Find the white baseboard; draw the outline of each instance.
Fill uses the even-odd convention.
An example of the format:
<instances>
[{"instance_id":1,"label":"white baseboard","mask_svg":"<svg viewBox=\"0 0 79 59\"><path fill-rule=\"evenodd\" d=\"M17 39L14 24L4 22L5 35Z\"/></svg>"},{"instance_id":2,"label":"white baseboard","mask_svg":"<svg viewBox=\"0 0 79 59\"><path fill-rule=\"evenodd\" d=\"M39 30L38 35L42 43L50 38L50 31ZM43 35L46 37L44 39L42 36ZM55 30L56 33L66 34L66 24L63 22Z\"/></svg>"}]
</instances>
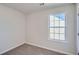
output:
<instances>
[{"instance_id":1,"label":"white baseboard","mask_svg":"<svg viewBox=\"0 0 79 59\"><path fill-rule=\"evenodd\" d=\"M70 55L75 55L72 53L66 52L55 49L53 49L43 46L41 46L37 44L29 42L26 42L26 44L33 45L38 47L47 49L53 51L65 54Z\"/></svg>"},{"instance_id":2,"label":"white baseboard","mask_svg":"<svg viewBox=\"0 0 79 59\"><path fill-rule=\"evenodd\" d=\"M26 42L23 42L19 44L8 49L4 51L0 52L0 55L7 52L11 50L24 44Z\"/></svg>"}]
</instances>

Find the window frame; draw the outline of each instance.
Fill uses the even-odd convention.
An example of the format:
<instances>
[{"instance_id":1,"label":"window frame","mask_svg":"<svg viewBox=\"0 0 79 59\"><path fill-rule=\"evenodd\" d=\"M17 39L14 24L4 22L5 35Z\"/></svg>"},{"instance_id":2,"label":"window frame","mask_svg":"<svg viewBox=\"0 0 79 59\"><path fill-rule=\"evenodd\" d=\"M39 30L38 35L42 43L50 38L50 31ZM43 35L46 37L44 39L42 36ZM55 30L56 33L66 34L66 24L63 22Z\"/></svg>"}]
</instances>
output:
<instances>
[{"instance_id":1,"label":"window frame","mask_svg":"<svg viewBox=\"0 0 79 59\"><path fill-rule=\"evenodd\" d=\"M67 42L66 35L67 31L66 33L67 27L67 22L66 13L65 12L61 12L59 13L55 13L49 14L48 21L48 40L51 40L61 42ZM62 13L65 15L65 35L64 33L65 37L65 40L64 40L58 39L60 40L56 39L51 39L50 36L50 15L54 15L59 14ZM61 28L61 27L60 26L60 28ZM55 35L55 34L54 33L54 35ZM59 33L59 35L60 35L60 34Z\"/></svg>"}]
</instances>

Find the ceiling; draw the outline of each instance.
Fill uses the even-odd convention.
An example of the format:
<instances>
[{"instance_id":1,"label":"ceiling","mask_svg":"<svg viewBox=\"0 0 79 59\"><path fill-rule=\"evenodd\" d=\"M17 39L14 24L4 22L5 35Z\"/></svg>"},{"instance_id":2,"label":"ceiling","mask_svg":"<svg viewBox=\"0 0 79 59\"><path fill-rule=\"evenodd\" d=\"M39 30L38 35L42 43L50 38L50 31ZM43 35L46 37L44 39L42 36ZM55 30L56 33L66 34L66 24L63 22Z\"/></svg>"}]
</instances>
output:
<instances>
[{"instance_id":1,"label":"ceiling","mask_svg":"<svg viewBox=\"0 0 79 59\"><path fill-rule=\"evenodd\" d=\"M40 6L40 3L3 3L2 5L12 8L13 8L21 12L26 13L30 13L38 11L47 9L57 7L57 6L70 5L67 3L45 3L44 5Z\"/></svg>"}]
</instances>

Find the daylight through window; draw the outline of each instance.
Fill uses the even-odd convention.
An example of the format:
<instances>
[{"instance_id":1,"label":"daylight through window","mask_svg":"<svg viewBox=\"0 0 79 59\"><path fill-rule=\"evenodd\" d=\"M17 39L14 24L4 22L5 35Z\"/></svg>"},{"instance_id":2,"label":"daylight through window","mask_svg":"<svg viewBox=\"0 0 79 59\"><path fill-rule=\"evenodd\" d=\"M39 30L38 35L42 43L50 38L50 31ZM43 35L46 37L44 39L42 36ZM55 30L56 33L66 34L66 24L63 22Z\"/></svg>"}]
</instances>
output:
<instances>
[{"instance_id":1,"label":"daylight through window","mask_svg":"<svg viewBox=\"0 0 79 59\"><path fill-rule=\"evenodd\" d=\"M65 23L65 14L63 13L59 13L61 14L54 14L56 15L51 14L50 17L49 27L50 35L49 34L50 38L50 39L59 40L65 40L65 26L66 28Z\"/></svg>"}]
</instances>

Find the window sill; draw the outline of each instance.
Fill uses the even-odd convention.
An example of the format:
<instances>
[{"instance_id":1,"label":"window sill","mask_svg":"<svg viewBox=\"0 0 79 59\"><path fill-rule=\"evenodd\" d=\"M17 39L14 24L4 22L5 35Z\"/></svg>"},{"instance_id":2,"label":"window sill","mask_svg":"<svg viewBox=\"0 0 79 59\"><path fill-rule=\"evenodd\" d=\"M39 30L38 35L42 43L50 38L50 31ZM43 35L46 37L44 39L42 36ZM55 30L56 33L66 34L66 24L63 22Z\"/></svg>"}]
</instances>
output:
<instances>
[{"instance_id":1,"label":"window sill","mask_svg":"<svg viewBox=\"0 0 79 59\"><path fill-rule=\"evenodd\" d=\"M68 43L68 41L67 40L63 40L51 39L47 39L49 40L62 43Z\"/></svg>"}]
</instances>

